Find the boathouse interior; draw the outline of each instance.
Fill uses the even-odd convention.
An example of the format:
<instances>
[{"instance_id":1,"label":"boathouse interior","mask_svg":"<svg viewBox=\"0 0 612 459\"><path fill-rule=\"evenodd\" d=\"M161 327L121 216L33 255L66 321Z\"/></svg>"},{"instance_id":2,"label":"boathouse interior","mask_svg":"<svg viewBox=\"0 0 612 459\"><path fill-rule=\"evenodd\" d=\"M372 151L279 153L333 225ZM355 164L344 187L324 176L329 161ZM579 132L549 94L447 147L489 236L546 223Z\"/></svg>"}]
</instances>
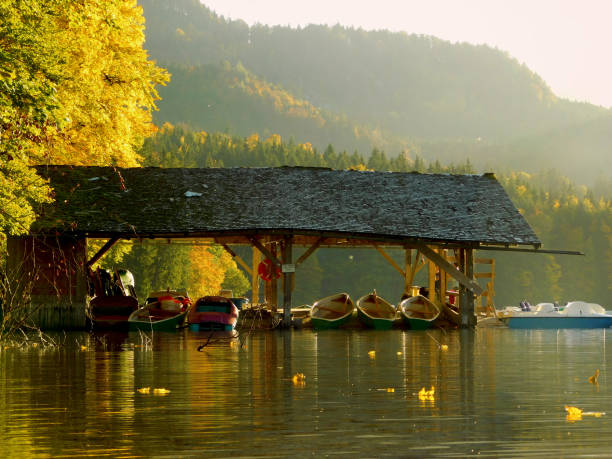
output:
<instances>
[{"instance_id":1,"label":"boathouse interior","mask_svg":"<svg viewBox=\"0 0 612 459\"><path fill-rule=\"evenodd\" d=\"M8 237L8 267L23 277L29 277L32 304L40 305L38 321L42 328L79 328L84 324L87 299L86 271L117 241L180 240L220 245L233 256L237 263L252 279L252 299L260 298L257 266L266 258L279 270L280 276L265 283L265 302L281 312L283 325L290 326L294 275L303 262L319 248L352 247L369 247L379 252L404 279L405 292L412 293L415 273L425 267L428 271L430 298L436 300L434 284L437 272L441 273L439 291L445 292L449 277L459 282L458 300L462 327L472 327L476 323L475 298L484 298L489 304L493 294L494 260L474 258L477 250L542 251L540 240L512 202L493 174L465 175L380 172L301 167L257 168L128 168L80 166L40 166L38 171L54 189L54 201L38 208L38 217L27 236ZM87 257L87 239L102 239L107 242L91 259ZM252 247L252 263L247 263L234 252L233 246ZM404 264L399 264L387 254L389 248L405 250ZM480 276L473 270L476 263L489 264L489 272ZM478 277L490 278L484 287L478 281Z\"/></svg>"}]
</instances>

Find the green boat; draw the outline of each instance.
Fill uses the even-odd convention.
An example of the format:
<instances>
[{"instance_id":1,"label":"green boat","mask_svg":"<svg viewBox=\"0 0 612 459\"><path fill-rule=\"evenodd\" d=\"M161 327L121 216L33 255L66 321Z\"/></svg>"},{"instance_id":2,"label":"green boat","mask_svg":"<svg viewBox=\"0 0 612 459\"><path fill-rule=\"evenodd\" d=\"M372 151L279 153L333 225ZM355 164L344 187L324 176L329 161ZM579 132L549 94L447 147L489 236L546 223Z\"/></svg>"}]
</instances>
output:
<instances>
[{"instance_id":1,"label":"green boat","mask_svg":"<svg viewBox=\"0 0 612 459\"><path fill-rule=\"evenodd\" d=\"M187 311L178 312L165 311L147 305L133 312L128 319L129 331L173 331L185 326Z\"/></svg>"},{"instance_id":2,"label":"green boat","mask_svg":"<svg viewBox=\"0 0 612 459\"><path fill-rule=\"evenodd\" d=\"M400 312L403 321L411 330L425 330L431 327L440 314L440 309L432 302L427 298L418 294L417 296L412 296L402 300L398 308Z\"/></svg>"},{"instance_id":3,"label":"green boat","mask_svg":"<svg viewBox=\"0 0 612 459\"><path fill-rule=\"evenodd\" d=\"M353 301L347 293L339 293L321 299L315 302L311 308L310 315L314 330L334 329L346 324L350 319L355 308Z\"/></svg>"},{"instance_id":4,"label":"green boat","mask_svg":"<svg viewBox=\"0 0 612 459\"><path fill-rule=\"evenodd\" d=\"M372 293L365 295L358 299L357 304L358 320L367 327L379 330L388 330L392 327L397 315L397 311L395 306L391 304L383 298L377 295L375 289Z\"/></svg>"},{"instance_id":5,"label":"green boat","mask_svg":"<svg viewBox=\"0 0 612 459\"><path fill-rule=\"evenodd\" d=\"M128 321L129 330L134 331L138 330L145 331L172 331L186 326L186 319L191 303L186 291L169 290L151 293L147 298L146 304L135 311L129 316Z\"/></svg>"}]
</instances>

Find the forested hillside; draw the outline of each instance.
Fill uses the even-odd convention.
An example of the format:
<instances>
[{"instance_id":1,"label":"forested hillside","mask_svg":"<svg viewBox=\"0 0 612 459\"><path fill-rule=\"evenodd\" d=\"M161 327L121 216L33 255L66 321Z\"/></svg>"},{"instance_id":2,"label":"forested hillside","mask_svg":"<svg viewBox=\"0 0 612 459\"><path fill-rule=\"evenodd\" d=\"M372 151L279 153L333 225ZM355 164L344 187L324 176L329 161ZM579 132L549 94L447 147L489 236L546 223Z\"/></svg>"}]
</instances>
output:
<instances>
[{"instance_id":1,"label":"forested hillside","mask_svg":"<svg viewBox=\"0 0 612 459\"><path fill-rule=\"evenodd\" d=\"M161 92L164 99L155 120L185 123L195 129L220 130L243 136L256 132L264 136L274 133L322 148L331 143L338 149L357 149L367 155L374 148L383 149L390 155L397 155L408 149L431 161L463 161L468 157L478 166L511 167L535 172L553 167L578 181L592 183L602 155L609 152L609 111L592 105L559 99L539 76L504 52L490 47L451 43L429 36L312 25L302 28L252 26L220 17L196 0L141 0L147 20L147 48L155 59L171 67L177 78ZM291 104L274 104L267 90L246 90L254 86L273 89ZM217 100L225 105L215 114L206 90L214 86ZM229 70L240 76L210 81L213 72L223 73ZM558 132L564 133L563 144L547 141ZM607 123L608 128L599 131L591 126ZM185 84L185 69L189 69L189 84ZM288 109L295 101L300 109ZM178 95L182 103L171 102Z\"/></svg>"}]
</instances>

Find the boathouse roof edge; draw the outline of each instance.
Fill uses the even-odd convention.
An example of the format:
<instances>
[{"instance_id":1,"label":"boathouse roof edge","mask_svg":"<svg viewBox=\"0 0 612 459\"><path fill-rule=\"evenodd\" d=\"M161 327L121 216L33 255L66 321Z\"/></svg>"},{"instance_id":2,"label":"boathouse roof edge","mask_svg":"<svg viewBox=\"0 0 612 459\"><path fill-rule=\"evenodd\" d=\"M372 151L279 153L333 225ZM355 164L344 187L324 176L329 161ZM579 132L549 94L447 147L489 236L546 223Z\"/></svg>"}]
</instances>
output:
<instances>
[{"instance_id":1,"label":"boathouse roof edge","mask_svg":"<svg viewBox=\"0 0 612 459\"><path fill-rule=\"evenodd\" d=\"M48 178L56 201L38 208L38 217L30 230L33 235L73 235L79 237L203 237L281 233L401 242L443 243L465 245L482 244L507 246L530 245L539 248L541 242L493 174L463 175L359 171L301 167L257 168L127 168L58 165L37 167L39 175Z\"/></svg>"}]
</instances>

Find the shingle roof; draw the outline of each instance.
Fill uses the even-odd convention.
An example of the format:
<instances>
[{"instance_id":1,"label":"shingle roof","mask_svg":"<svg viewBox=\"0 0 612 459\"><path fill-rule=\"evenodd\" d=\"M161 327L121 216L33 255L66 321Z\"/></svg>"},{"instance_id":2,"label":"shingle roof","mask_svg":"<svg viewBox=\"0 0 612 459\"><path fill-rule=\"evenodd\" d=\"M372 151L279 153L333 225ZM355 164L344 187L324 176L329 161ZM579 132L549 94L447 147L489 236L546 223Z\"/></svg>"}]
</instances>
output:
<instances>
[{"instance_id":1,"label":"shingle roof","mask_svg":"<svg viewBox=\"0 0 612 459\"><path fill-rule=\"evenodd\" d=\"M390 238L399 238L464 243L540 245L540 241L493 175L460 175L349 171L294 167L270 168L212 168L208 169L39 166L40 174L47 177L55 190L56 202L41 208L39 217L32 228L33 233L66 232L93 237L97 235L140 236L199 234L237 234L247 231L317 232Z\"/></svg>"}]
</instances>

